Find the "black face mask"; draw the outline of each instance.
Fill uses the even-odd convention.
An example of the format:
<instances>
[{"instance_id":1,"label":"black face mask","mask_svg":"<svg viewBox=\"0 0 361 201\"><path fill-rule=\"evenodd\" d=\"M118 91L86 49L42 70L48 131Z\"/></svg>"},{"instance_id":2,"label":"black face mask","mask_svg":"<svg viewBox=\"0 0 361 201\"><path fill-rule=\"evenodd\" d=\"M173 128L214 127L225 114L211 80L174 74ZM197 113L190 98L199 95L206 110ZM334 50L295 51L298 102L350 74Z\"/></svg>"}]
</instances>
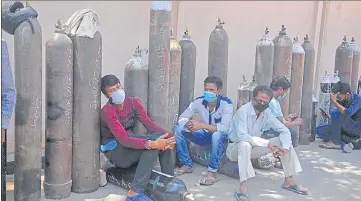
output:
<instances>
[{"instance_id":1,"label":"black face mask","mask_svg":"<svg viewBox=\"0 0 361 201\"><path fill-rule=\"evenodd\" d=\"M256 102L253 106L254 106L254 107L257 111L262 112L268 108L269 107L269 103L263 104L261 104Z\"/></svg>"}]
</instances>

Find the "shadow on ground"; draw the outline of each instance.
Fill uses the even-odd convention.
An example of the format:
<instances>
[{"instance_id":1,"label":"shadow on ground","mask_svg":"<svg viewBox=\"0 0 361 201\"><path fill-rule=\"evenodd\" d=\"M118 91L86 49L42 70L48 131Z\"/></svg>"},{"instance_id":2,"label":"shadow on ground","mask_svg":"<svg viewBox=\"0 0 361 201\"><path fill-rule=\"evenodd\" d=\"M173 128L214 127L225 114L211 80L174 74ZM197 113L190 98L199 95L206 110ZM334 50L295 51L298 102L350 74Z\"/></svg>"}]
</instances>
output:
<instances>
[{"instance_id":1,"label":"shadow on ground","mask_svg":"<svg viewBox=\"0 0 361 201\"><path fill-rule=\"evenodd\" d=\"M273 169L266 171L260 170L256 170L257 176L249 181L249 191L252 201L302 201L306 200L323 201L332 201L336 200L349 201L354 201L361 200L361 151L355 151L350 154L343 153L339 150L326 150L318 147L319 141L307 146L301 146L297 148L303 169L302 173L295 177L296 181L310 189L310 194L306 196L300 195L281 189L280 187L283 181L283 171L278 169ZM223 175L219 175L220 181L214 185L206 187L198 185L198 181L202 179L203 175L207 168L196 164L195 166L194 173L186 175L180 177L187 185L189 191L194 194L196 201L235 201L233 194L239 188L239 181ZM126 190L108 183L108 185L91 194L78 194L72 193L70 197L63 201L125 201ZM12 178L10 175L8 185L7 201L13 201L13 185ZM42 201L48 200L42 196Z\"/></svg>"}]
</instances>

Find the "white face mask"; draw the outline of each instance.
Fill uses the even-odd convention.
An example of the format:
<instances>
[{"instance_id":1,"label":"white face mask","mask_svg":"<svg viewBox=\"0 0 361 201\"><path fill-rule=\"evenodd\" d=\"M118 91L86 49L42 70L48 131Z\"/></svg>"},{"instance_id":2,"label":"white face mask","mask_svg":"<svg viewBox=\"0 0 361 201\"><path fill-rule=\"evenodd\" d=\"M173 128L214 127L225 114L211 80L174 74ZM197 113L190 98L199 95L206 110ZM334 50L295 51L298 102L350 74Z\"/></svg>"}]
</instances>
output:
<instances>
[{"instance_id":1,"label":"white face mask","mask_svg":"<svg viewBox=\"0 0 361 201\"><path fill-rule=\"evenodd\" d=\"M111 97L109 98L111 98L111 102L114 104L120 104L124 103L125 97L125 91L121 89L119 90L118 90L112 93Z\"/></svg>"}]
</instances>

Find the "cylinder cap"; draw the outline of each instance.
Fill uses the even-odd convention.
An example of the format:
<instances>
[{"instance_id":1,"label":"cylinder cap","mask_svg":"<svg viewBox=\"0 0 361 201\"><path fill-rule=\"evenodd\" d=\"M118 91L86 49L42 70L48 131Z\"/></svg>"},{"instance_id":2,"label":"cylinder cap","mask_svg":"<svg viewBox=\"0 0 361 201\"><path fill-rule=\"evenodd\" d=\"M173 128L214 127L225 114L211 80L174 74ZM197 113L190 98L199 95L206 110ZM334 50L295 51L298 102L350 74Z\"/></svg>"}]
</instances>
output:
<instances>
[{"instance_id":1,"label":"cylinder cap","mask_svg":"<svg viewBox=\"0 0 361 201\"><path fill-rule=\"evenodd\" d=\"M279 35L287 35L286 29L284 25L282 25L280 32L279 30Z\"/></svg>"},{"instance_id":2,"label":"cylinder cap","mask_svg":"<svg viewBox=\"0 0 361 201\"><path fill-rule=\"evenodd\" d=\"M304 38L304 43L310 43L309 37L307 33L306 36Z\"/></svg>"},{"instance_id":3,"label":"cylinder cap","mask_svg":"<svg viewBox=\"0 0 361 201\"><path fill-rule=\"evenodd\" d=\"M225 23L223 20L222 22L219 16L218 19L218 25L217 23L216 28L223 28L223 24L225 24Z\"/></svg>"}]
</instances>

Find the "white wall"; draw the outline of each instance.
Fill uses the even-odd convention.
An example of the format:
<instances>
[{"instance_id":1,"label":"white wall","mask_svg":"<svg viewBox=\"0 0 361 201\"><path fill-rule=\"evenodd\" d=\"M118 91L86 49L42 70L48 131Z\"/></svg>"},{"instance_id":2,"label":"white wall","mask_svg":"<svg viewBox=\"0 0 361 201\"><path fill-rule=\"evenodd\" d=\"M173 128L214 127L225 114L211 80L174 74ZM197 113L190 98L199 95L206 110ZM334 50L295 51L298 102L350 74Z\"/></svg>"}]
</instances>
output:
<instances>
[{"instance_id":1,"label":"white wall","mask_svg":"<svg viewBox=\"0 0 361 201\"><path fill-rule=\"evenodd\" d=\"M311 42L315 44L316 52L320 42L319 37L321 32L322 2L304 1L266 2L256 1L182 1L173 3L173 10L178 9L173 14L173 28L177 31L178 39L182 36L186 26L197 47L197 62L195 96L201 95L203 88L203 80L207 77L208 47L208 39L217 22L217 16L226 22L224 27L229 36L228 95L232 100L236 101L236 91L243 73L249 80L253 74L255 59L255 49L257 42L263 34L265 27L269 27L271 37L275 37L284 23L291 38L298 36L301 40L306 33L310 35ZM148 48L149 18L150 1L39 1L31 1L30 3L39 13L39 20L42 26L43 34L43 46L54 30L54 25L59 18L65 21L77 10L87 8L93 9L99 14L101 26L100 30L103 37L103 75L111 73L118 75L122 81L125 63L129 60L137 45ZM347 33L349 40L353 35L361 46L361 2L331 1L329 7L324 30L324 36L320 53L320 68L318 77L322 76L324 70L333 71L335 50L342 41L343 35ZM2 31L4 39L8 42L11 60L13 57L13 37ZM9 132L9 153L13 150L11 143L14 139L13 135L14 127L13 122ZM43 75L43 84L46 81ZM11 64L15 64L12 59Z\"/></svg>"}]
</instances>

